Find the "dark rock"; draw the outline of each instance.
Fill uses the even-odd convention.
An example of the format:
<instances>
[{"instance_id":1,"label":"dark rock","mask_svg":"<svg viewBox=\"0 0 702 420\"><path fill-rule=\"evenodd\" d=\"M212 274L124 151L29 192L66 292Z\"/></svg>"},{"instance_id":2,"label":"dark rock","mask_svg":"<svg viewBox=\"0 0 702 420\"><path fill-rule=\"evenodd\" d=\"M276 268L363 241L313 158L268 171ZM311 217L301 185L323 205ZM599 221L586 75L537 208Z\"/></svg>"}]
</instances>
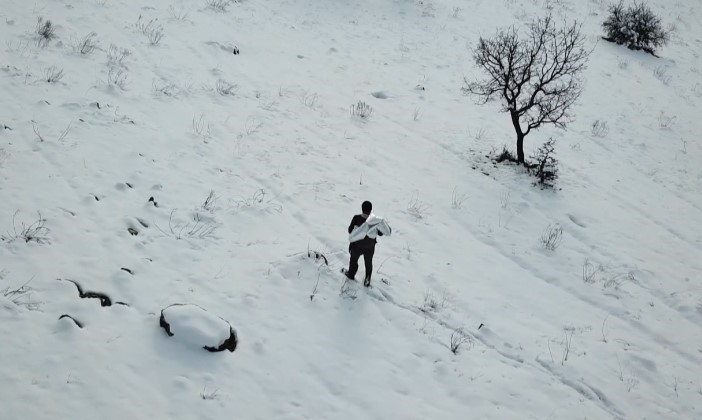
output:
<instances>
[{"instance_id":1,"label":"dark rock","mask_svg":"<svg viewBox=\"0 0 702 420\"><path fill-rule=\"evenodd\" d=\"M169 337L175 335L171 332L170 325L166 320L162 309L159 322L161 327L165 330Z\"/></svg>"},{"instance_id":2,"label":"dark rock","mask_svg":"<svg viewBox=\"0 0 702 420\"><path fill-rule=\"evenodd\" d=\"M58 318L59 320L65 318L71 319L75 324L77 326L80 328L84 328L83 327L82 323L77 320L71 316L67 314L63 314Z\"/></svg>"},{"instance_id":3,"label":"dark rock","mask_svg":"<svg viewBox=\"0 0 702 420\"><path fill-rule=\"evenodd\" d=\"M102 307L112 306L112 302L110 298L105 294L100 292L86 291L83 290L80 284L73 280L69 279L64 279L67 281L72 283L76 286L80 298L94 298L99 299Z\"/></svg>"},{"instance_id":4,"label":"dark rock","mask_svg":"<svg viewBox=\"0 0 702 420\"><path fill-rule=\"evenodd\" d=\"M211 352L220 352L225 350L229 350L230 352L234 352L237 346L238 342L237 336L235 330L230 327L230 337L226 340L218 347L216 348L208 346L204 346L204 350L205 349Z\"/></svg>"}]
</instances>

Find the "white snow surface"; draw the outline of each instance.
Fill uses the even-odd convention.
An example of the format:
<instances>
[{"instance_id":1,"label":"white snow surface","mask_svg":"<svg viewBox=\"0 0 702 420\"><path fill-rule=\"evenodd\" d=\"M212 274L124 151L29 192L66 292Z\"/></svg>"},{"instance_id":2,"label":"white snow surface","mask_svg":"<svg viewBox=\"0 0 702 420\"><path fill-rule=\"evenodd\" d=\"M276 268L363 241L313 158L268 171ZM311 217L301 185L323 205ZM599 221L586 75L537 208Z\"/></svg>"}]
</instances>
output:
<instances>
[{"instance_id":1,"label":"white snow surface","mask_svg":"<svg viewBox=\"0 0 702 420\"><path fill-rule=\"evenodd\" d=\"M175 340L186 344L193 347L202 349L205 346L217 348L229 338L231 333L231 326L228 322L217 316L196 305L189 305L175 304L163 309L162 314Z\"/></svg>"},{"instance_id":2,"label":"white snow surface","mask_svg":"<svg viewBox=\"0 0 702 420\"><path fill-rule=\"evenodd\" d=\"M702 97L702 11L699 0L647 2L676 31L657 57L600 40L607 5L600 1L441 0L231 1L221 13L201 1L59 0L31 2L5 1L0 9L0 275L0 414L1 419L94 419L98 409L101 419L483 419L702 419L702 148L700 144ZM543 128L526 137L527 156L553 135L561 170L557 190L540 190L518 167L492 164L485 156L504 145L514 149L514 129L495 101L482 106L462 94L463 80L481 77L469 51L481 37L511 24L521 28L548 9L559 19L580 19L592 54L585 74L586 84L567 131ZM173 342L158 325L160 310L174 303L191 303L232 322L240 341L235 352L210 353ZM347 225L365 199L393 226L393 237L378 240L371 290L343 282L339 269L347 265ZM100 306L99 299L80 299L73 285L66 278L127 305ZM38 47L34 30L39 17L53 22L57 39ZM562 242L554 251L545 250L538 241L547 226L562 226ZM82 55L72 45L93 31L97 49ZM350 116L350 106L362 100L374 109L369 119ZM142 32L161 27L164 37L153 46ZM18 300L4 295L26 283L30 293ZM455 354L450 351L452 335L466 339ZM592 134L594 122L606 122L609 132ZM47 77L63 69L63 78L50 84ZM37 231L28 243L20 237L26 229ZM308 257L308 250L323 254L329 262Z\"/></svg>"}]
</instances>

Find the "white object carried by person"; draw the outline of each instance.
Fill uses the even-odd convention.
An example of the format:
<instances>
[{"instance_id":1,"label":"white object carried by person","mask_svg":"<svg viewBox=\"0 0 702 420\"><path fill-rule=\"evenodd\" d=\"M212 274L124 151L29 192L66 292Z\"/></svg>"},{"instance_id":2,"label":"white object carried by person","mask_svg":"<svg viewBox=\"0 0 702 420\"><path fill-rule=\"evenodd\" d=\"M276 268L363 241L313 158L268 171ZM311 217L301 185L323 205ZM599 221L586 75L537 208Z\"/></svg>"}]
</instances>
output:
<instances>
[{"instance_id":1,"label":"white object carried by person","mask_svg":"<svg viewBox=\"0 0 702 420\"><path fill-rule=\"evenodd\" d=\"M382 218L378 217L373 214L370 214L364 223L354 228L354 229L349 236L349 241L351 243L362 240L367 236L370 238L375 238L378 236L391 236L392 230L387 222Z\"/></svg>"}]
</instances>

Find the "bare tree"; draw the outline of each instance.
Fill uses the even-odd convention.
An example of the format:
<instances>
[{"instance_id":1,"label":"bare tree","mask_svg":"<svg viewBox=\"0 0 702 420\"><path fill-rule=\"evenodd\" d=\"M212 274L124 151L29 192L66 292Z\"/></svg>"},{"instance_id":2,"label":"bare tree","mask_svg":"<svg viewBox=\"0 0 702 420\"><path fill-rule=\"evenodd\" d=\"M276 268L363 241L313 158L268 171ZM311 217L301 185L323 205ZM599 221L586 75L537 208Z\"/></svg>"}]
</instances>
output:
<instances>
[{"instance_id":1,"label":"bare tree","mask_svg":"<svg viewBox=\"0 0 702 420\"><path fill-rule=\"evenodd\" d=\"M584 38L581 34L582 24L576 21L561 28L557 28L551 15L533 21L526 36L521 37L515 27L499 30L494 38L480 38L473 57L476 64L488 75L485 79L474 81L465 80L464 93L478 96L481 105L495 98L502 99L502 112L509 112L517 137L517 161L524 164L523 140L530 132L544 124L552 124L563 129L571 119L569 110L579 97L582 91L581 73L585 68L590 52L584 48Z\"/></svg>"}]
</instances>

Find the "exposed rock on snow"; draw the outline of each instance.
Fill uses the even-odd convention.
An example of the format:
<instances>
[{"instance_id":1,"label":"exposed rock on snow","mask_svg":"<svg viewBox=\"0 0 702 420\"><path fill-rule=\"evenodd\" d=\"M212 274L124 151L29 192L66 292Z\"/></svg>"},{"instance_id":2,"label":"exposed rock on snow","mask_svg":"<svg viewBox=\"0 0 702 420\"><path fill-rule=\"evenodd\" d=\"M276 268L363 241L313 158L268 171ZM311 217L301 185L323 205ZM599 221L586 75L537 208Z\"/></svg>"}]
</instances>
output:
<instances>
[{"instance_id":1,"label":"exposed rock on snow","mask_svg":"<svg viewBox=\"0 0 702 420\"><path fill-rule=\"evenodd\" d=\"M85 291L79 283L73 280L69 279L62 279L64 280L73 283L76 287L80 298L84 299L87 298L92 298L99 299L102 307L108 307L113 305L113 304L117 305L130 306L124 302L116 301L118 302L113 302L108 295L101 292ZM61 278L57 280L62 280Z\"/></svg>"},{"instance_id":2,"label":"exposed rock on snow","mask_svg":"<svg viewBox=\"0 0 702 420\"><path fill-rule=\"evenodd\" d=\"M62 314L58 319L60 320L65 318L66 319L70 319L77 327L82 328L83 328L83 326L81 322L80 322L70 315L66 314Z\"/></svg>"},{"instance_id":3,"label":"exposed rock on snow","mask_svg":"<svg viewBox=\"0 0 702 420\"><path fill-rule=\"evenodd\" d=\"M84 291L81 285L75 281L70 279L64 279L67 281L73 283L76 287L78 291L80 298L94 298L99 299L102 307L111 306L112 302L110 298L105 294L100 292Z\"/></svg>"},{"instance_id":4,"label":"exposed rock on snow","mask_svg":"<svg viewBox=\"0 0 702 420\"><path fill-rule=\"evenodd\" d=\"M203 348L211 352L228 350L232 353L236 348L238 342L236 332L227 321L215 315L196 305L188 304L173 304L161 310L160 323L168 335L186 344Z\"/></svg>"}]
</instances>

